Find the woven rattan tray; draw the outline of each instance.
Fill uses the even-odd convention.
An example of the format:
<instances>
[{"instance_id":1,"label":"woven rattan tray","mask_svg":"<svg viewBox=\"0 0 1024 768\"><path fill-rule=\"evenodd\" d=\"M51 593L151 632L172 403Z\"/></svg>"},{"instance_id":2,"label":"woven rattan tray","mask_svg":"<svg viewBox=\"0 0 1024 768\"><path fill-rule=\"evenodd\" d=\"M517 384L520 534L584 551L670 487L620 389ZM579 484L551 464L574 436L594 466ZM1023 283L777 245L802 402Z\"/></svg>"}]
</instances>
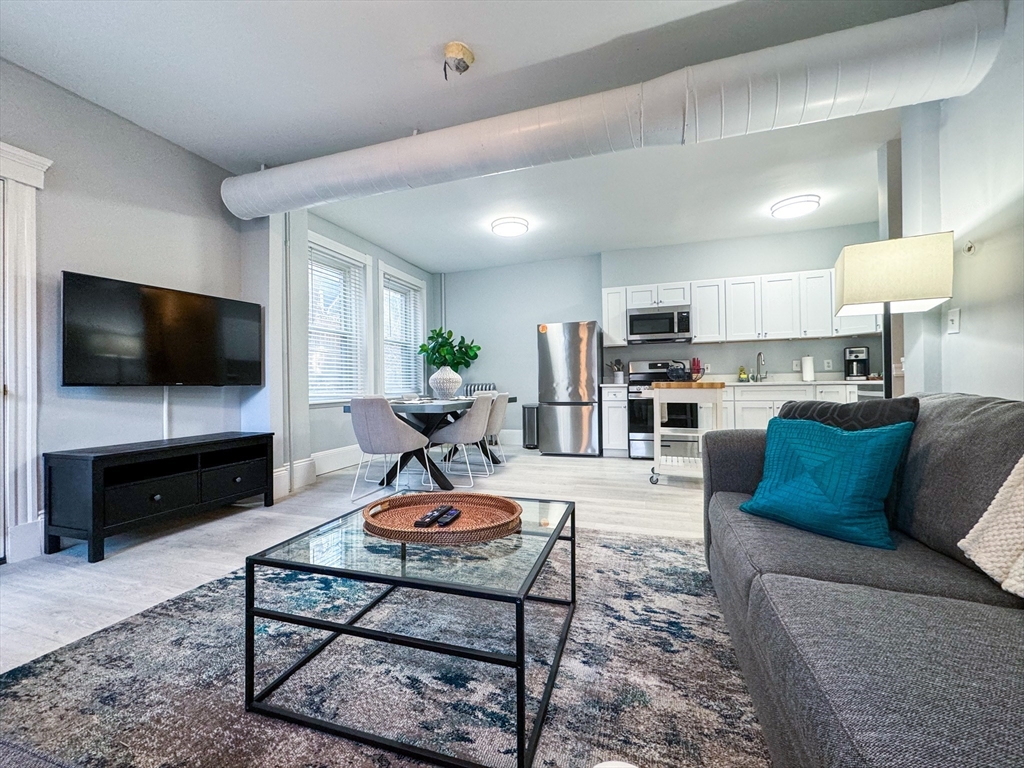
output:
<instances>
[{"instance_id":1,"label":"woven rattan tray","mask_svg":"<svg viewBox=\"0 0 1024 768\"><path fill-rule=\"evenodd\" d=\"M488 541L518 532L521 526L521 505L510 499L486 494L449 492L445 493L425 493L396 495L371 504L363 509L364 530L368 533L387 539L406 542L439 544L443 545L464 544ZM441 504L449 504L461 511L461 516L448 527L415 528L413 522Z\"/></svg>"}]
</instances>

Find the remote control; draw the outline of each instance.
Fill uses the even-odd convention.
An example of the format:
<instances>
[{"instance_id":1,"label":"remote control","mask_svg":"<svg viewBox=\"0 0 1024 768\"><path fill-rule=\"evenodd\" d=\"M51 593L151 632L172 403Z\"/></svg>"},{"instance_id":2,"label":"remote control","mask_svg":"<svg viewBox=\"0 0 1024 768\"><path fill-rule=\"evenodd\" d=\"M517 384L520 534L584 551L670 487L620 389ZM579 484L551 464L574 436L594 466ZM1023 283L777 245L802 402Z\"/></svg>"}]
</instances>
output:
<instances>
[{"instance_id":1,"label":"remote control","mask_svg":"<svg viewBox=\"0 0 1024 768\"><path fill-rule=\"evenodd\" d=\"M440 527L445 527L451 524L461 515L461 511L455 508L451 508L438 519L437 524Z\"/></svg>"},{"instance_id":2,"label":"remote control","mask_svg":"<svg viewBox=\"0 0 1024 768\"><path fill-rule=\"evenodd\" d=\"M451 505L441 505L432 510L414 522L414 527L424 528L429 527L435 523L440 518L452 509Z\"/></svg>"}]
</instances>

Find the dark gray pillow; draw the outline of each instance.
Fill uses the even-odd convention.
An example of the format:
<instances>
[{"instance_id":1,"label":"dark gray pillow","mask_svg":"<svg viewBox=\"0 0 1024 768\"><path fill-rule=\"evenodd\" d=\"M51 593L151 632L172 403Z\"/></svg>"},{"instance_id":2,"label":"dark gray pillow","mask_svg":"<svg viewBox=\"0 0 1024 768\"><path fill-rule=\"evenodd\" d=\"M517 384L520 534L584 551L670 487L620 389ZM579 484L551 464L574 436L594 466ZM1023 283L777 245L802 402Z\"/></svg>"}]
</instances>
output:
<instances>
[{"instance_id":1,"label":"dark gray pillow","mask_svg":"<svg viewBox=\"0 0 1024 768\"><path fill-rule=\"evenodd\" d=\"M781 407L779 418L810 420L849 431L881 427L909 421L916 423L921 404L916 396L888 399L875 399L846 404L818 401L788 401ZM894 474L893 483L885 502L885 512L892 528L895 524L903 473L909 448L909 442Z\"/></svg>"}]
</instances>

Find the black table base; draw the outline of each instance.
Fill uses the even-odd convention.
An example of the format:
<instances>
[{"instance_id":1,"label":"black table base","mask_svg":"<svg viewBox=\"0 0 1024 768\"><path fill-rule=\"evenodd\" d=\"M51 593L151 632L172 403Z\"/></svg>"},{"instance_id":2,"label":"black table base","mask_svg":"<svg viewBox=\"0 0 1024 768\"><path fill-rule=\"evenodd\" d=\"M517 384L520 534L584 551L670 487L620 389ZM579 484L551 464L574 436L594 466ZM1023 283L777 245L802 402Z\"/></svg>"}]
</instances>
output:
<instances>
[{"instance_id":1,"label":"black table base","mask_svg":"<svg viewBox=\"0 0 1024 768\"><path fill-rule=\"evenodd\" d=\"M293 711L267 702L268 698L294 674L341 636L351 636L464 658L516 670L516 718L517 768L532 766L563 652L566 645L576 602L576 556L575 507L568 517L570 535L563 534L567 519L562 520L561 528L550 539L527 579L524 593L519 597L486 589L415 581L404 577L406 544L402 546L403 577L394 579L381 575L252 557L246 559L245 700L245 710L277 718L450 768L488 768L483 764L463 759ZM401 587L515 604L516 613L515 654L503 654L361 627L357 623L392 593L401 581ZM257 566L324 574L388 586L347 621L339 622L255 607L255 570ZM532 728L528 728L526 708L526 636L525 605L527 601L565 606L566 614L560 629L558 641ZM255 618L260 618L327 631L332 633L259 691L255 691ZM529 594L555 544L560 541L568 541L570 549L570 598L565 599ZM520 535L549 535L524 531Z\"/></svg>"}]
</instances>

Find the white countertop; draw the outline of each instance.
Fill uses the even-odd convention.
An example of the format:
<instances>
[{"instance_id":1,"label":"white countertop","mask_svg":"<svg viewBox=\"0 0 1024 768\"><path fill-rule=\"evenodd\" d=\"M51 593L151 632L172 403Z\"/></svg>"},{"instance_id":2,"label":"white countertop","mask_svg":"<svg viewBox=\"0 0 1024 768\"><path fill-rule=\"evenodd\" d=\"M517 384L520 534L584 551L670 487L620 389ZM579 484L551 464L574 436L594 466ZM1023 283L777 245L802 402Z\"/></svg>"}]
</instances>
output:
<instances>
[{"instance_id":1,"label":"white countertop","mask_svg":"<svg viewBox=\"0 0 1024 768\"><path fill-rule=\"evenodd\" d=\"M780 379L770 378L766 381L758 382L739 382L734 379L728 380L721 376L707 376L702 380L709 381L724 381L727 387L733 386L744 387L784 386L823 385L848 385L857 386L872 385L880 387L884 384L881 380L869 381L847 381L841 378L816 379L812 381L804 381L800 379ZM627 387L628 384L601 383L599 387Z\"/></svg>"}]
</instances>

